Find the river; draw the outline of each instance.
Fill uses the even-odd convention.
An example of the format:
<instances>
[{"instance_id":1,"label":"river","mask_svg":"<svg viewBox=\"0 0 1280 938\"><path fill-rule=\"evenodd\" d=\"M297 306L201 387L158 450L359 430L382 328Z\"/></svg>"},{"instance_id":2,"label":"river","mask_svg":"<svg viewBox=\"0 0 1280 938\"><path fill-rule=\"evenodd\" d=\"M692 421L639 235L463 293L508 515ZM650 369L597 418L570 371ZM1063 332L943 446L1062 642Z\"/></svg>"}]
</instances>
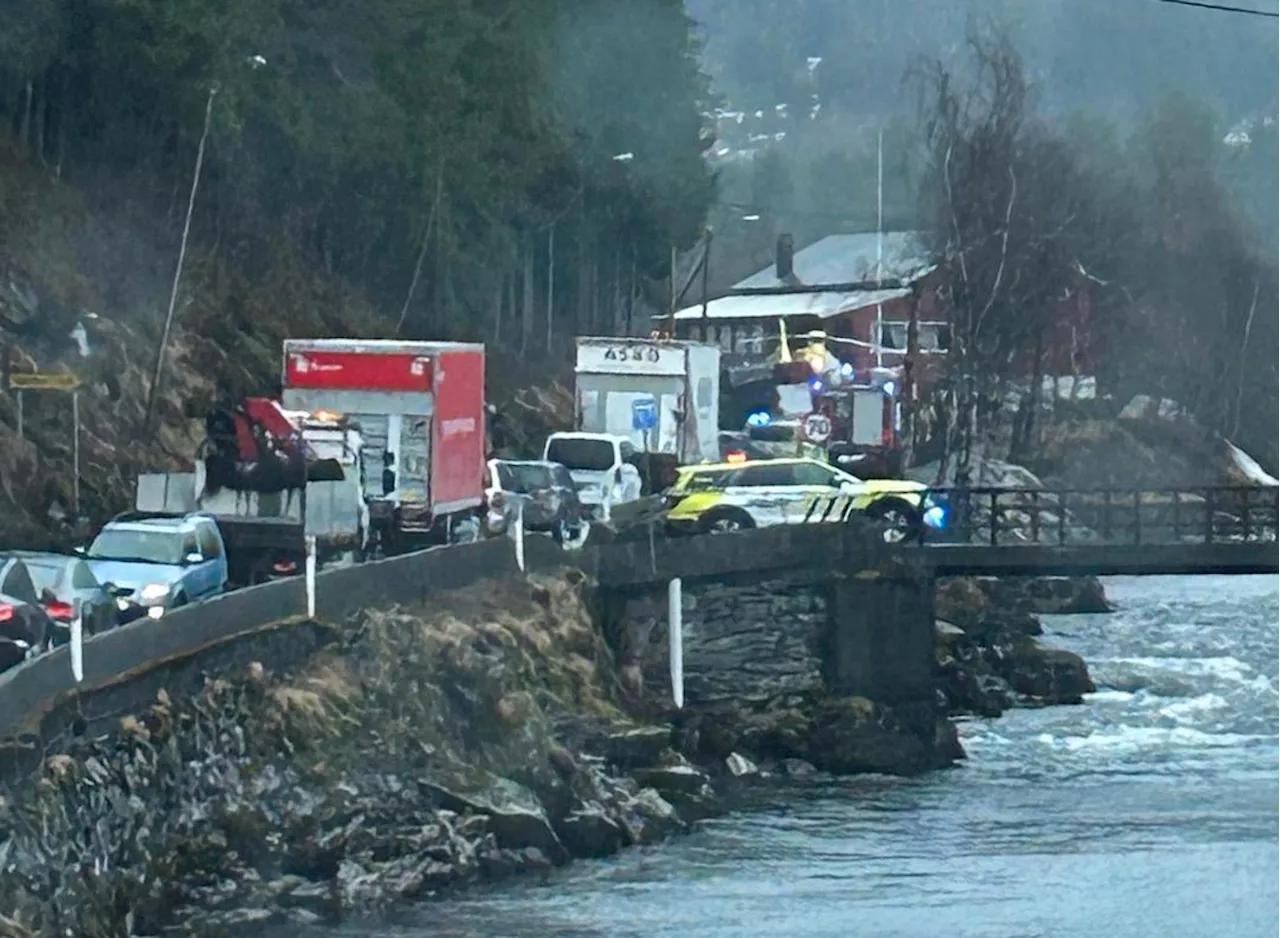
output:
<instances>
[{"instance_id":1,"label":"river","mask_svg":"<svg viewBox=\"0 0 1280 938\"><path fill-rule=\"evenodd\" d=\"M1277 644L1280 598L1275 577L1110 579L1106 589L1119 608L1110 616L1045 617L1046 640L1084 655L1100 690L1082 706L1015 711L997 720L966 722L961 732L971 758L957 769L914 780L859 778L767 793L728 817L708 823L691 836L601 862L574 864L543 883L501 887L453 901L408 909L394 921L304 932L306 938L666 938L842 938L853 935L881 938L1010 938L1276 936L1279 917Z\"/></svg>"}]
</instances>

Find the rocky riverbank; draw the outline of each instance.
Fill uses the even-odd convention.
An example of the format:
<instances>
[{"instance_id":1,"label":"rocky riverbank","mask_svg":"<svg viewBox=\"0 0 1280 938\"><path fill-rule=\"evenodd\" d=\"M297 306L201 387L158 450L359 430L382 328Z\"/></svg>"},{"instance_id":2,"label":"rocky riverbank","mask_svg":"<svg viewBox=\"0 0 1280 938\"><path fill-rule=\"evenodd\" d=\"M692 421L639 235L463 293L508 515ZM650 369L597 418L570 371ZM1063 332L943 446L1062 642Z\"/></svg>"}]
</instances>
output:
<instances>
[{"instance_id":1,"label":"rocky riverbank","mask_svg":"<svg viewBox=\"0 0 1280 938\"><path fill-rule=\"evenodd\" d=\"M948 712L996 715L1013 704L1072 702L1093 688L1078 657L1038 646L1036 613L1104 608L1102 591L1079 581L1029 581L1019 587L979 579L947 581L939 590L939 672L946 703L887 706L860 697L825 698L817 674L801 668L777 691L677 714L656 682L645 682L627 642L616 657L592 613L587 580L575 570L554 575L488 582L438 596L429 608L371 612L344 629L295 673L273 673L254 661L237 674L208 678L202 692L183 700L161 691L150 708L121 718L117 731L47 758L38 779L0 794L0 936L220 935L237 926L325 922L376 912L397 901L439 897L476 883L545 872L576 857L597 857L664 838L715 812L736 775L801 776L815 771L911 774L942 767L963 756ZM818 614L819 593L774 584L778 615ZM702 597L706 620L730 622L764 594ZM702 639L717 648L725 637L708 630Z\"/></svg>"},{"instance_id":2,"label":"rocky riverbank","mask_svg":"<svg viewBox=\"0 0 1280 938\"><path fill-rule=\"evenodd\" d=\"M956 578L939 582L937 594L937 655L939 687L950 713L995 717L1016 706L1042 706L1080 703L1084 695L1095 690L1084 660L1072 652L1047 646L1038 639L1043 632L1039 614L1104 613L1112 609L1097 578L1055 578L1002 579Z\"/></svg>"},{"instance_id":3,"label":"rocky riverbank","mask_svg":"<svg viewBox=\"0 0 1280 938\"><path fill-rule=\"evenodd\" d=\"M665 837L715 807L708 778L672 748L671 726L638 724L623 711L611 656L587 612L582 576L570 574L482 585L441 596L431 609L369 613L294 674L273 674L252 663L242 675L210 680L194 699L176 700L162 692L149 710L122 718L119 732L47 759L39 782L4 793L0 812L0 934L106 936L226 933L235 923L314 922L374 911L389 901L434 897L476 882L549 869L573 857L600 856Z\"/></svg>"}]
</instances>

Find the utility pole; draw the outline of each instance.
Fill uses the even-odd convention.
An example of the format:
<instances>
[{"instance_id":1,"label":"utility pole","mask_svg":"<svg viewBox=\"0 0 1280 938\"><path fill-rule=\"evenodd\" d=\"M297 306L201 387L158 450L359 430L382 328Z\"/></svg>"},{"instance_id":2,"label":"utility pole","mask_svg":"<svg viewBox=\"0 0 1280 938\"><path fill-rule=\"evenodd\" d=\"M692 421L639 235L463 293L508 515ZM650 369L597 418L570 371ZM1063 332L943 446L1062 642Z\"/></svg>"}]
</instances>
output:
<instances>
[{"instance_id":1,"label":"utility pole","mask_svg":"<svg viewBox=\"0 0 1280 938\"><path fill-rule=\"evenodd\" d=\"M166 317L160 341L158 345L151 383L149 388L144 418L144 436L149 437L153 427L154 411L162 375L164 359L175 315L176 305L188 242L194 205L200 179L214 100L220 86L216 81L211 85L207 101L202 134L199 143L177 263Z\"/></svg>"}]
</instances>

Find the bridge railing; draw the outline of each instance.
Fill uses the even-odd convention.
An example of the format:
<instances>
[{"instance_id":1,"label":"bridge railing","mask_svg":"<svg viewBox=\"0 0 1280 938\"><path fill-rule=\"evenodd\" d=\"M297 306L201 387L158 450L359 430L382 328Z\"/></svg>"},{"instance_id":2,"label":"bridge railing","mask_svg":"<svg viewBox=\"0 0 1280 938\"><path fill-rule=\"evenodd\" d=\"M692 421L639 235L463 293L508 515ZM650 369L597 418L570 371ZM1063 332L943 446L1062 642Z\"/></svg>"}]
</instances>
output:
<instances>
[{"instance_id":1,"label":"bridge railing","mask_svg":"<svg viewBox=\"0 0 1280 938\"><path fill-rule=\"evenodd\" d=\"M934 489L932 494L946 501L949 511L948 529L952 539L995 546L1014 546L1022 544L1069 546L1092 544L1203 544L1277 541L1280 537L1280 487L1211 486L1201 487L1124 489L1083 489L984 487Z\"/></svg>"}]
</instances>

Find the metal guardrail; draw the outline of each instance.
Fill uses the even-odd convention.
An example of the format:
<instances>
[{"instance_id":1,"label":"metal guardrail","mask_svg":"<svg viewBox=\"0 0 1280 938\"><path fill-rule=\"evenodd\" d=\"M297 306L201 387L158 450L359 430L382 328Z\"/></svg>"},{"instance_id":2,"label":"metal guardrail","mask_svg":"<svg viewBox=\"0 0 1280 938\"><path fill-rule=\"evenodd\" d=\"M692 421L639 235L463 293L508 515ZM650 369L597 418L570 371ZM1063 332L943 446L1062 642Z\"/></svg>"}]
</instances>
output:
<instances>
[{"instance_id":1,"label":"metal guardrail","mask_svg":"<svg viewBox=\"0 0 1280 938\"><path fill-rule=\"evenodd\" d=\"M1280 538L1280 488L1255 486L1196 487L1135 489L1078 489L979 487L933 489L934 498L945 499L949 509L948 530L953 539L996 547L1027 545L1053 546L1118 545L1203 545L1233 543L1276 543Z\"/></svg>"}]
</instances>

